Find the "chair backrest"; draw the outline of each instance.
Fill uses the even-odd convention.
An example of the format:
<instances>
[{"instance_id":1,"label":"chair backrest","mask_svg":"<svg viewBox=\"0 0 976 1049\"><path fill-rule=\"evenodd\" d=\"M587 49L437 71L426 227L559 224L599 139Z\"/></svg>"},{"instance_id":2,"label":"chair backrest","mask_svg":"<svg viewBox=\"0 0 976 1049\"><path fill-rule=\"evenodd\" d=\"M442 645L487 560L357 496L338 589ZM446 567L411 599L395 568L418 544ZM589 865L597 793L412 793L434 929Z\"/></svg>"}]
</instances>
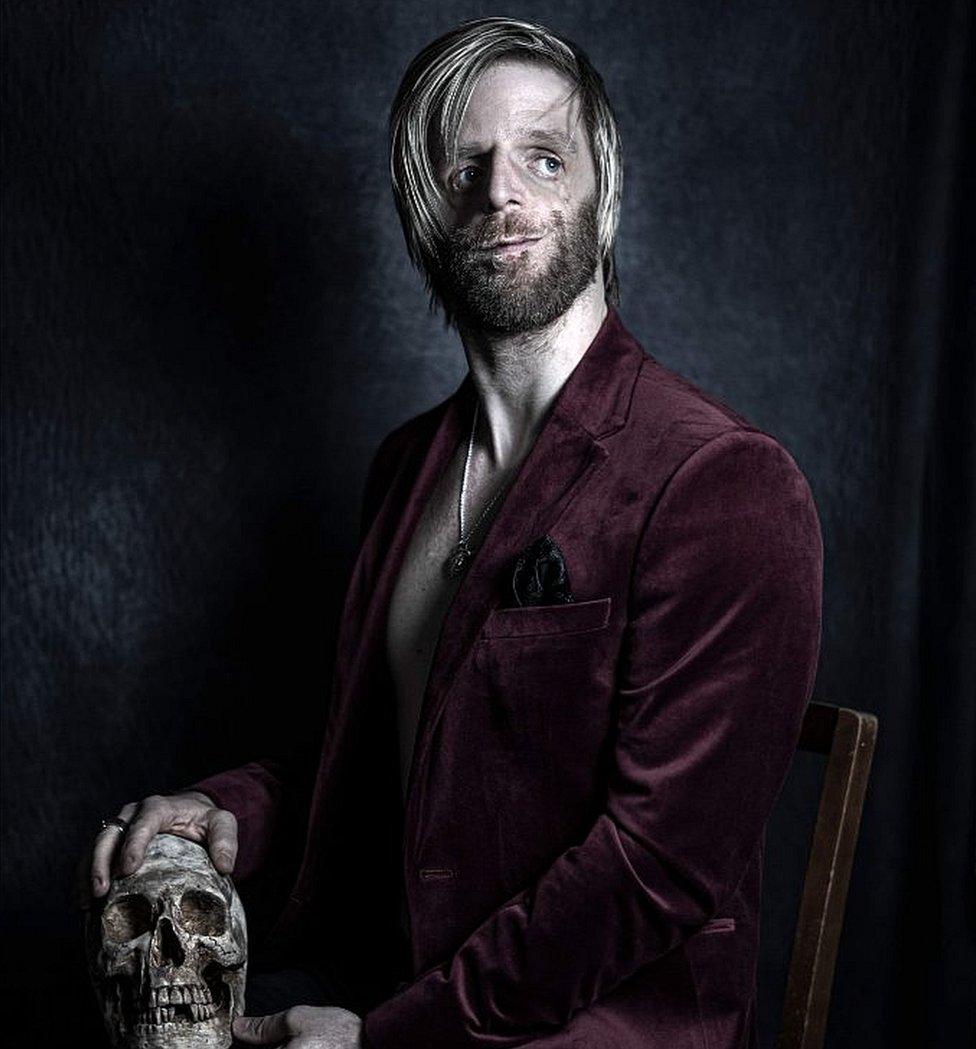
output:
<instances>
[{"instance_id":1,"label":"chair backrest","mask_svg":"<svg viewBox=\"0 0 976 1049\"><path fill-rule=\"evenodd\" d=\"M798 749L828 755L794 938L777 1049L822 1049L850 875L879 722L874 715L846 708L810 702L802 728Z\"/></svg>"}]
</instances>

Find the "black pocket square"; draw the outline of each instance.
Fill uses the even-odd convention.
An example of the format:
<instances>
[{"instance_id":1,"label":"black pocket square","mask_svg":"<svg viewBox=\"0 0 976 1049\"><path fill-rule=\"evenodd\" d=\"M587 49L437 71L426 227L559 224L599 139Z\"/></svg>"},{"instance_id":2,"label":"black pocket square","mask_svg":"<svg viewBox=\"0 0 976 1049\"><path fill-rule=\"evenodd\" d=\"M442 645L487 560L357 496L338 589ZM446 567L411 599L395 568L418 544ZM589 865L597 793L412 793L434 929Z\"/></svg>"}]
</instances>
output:
<instances>
[{"instance_id":1,"label":"black pocket square","mask_svg":"<svg viewBox=\"0 0 976 1049\"><path fill-rule=\"evenodd\" d=\"M517 558L512 572L511 587L517 606L529 606L566 603L574 601L563 553L552 537L546 534L532 542Z\"/></svg>"}]
</instances>

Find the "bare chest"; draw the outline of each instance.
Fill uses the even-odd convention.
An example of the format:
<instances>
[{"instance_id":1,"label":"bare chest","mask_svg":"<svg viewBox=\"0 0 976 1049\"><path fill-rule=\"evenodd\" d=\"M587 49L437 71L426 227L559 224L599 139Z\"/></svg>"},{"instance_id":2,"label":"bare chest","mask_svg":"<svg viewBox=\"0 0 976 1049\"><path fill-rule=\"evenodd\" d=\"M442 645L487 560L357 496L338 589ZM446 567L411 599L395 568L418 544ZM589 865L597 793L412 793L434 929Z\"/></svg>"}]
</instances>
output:
<instances>
[{"instance_id":1,"label":"bare chest","mask_svg":"<svg viewBox=\"0 0 976 1049\"><path fill-rule=\"evenodd\" d=\"M386 653L396 695L401 765L401 782L404 796L420 709L435 649L445 614L456 592L460 580L448 576L444 567L458 539L456 473L450 467L441 479L424 509L412 536L393 590L388 613L386 637Z\"/></svg>"}]
</instances>

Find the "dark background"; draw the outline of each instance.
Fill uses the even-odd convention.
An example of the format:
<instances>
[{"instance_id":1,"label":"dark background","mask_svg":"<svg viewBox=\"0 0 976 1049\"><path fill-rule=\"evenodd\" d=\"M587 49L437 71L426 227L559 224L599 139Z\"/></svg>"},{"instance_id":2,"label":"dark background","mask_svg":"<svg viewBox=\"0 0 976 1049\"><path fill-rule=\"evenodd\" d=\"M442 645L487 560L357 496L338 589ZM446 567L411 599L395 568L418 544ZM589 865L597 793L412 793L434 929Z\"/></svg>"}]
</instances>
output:
<instances>
[{"instance_id":1,"label":"dark background","mask_svg":"<svg viewBox=\"0 0 976 1049\"><path fill-rule=\"evenodd\" d=\"M407 62L422 45L463 18L498 12L544 22L581 43L603 74L620 121L627 166L619 248L623 319L648 350L780 438L808 476L821 513L826 549L824 632L817 698L877 713L881 730L847 910L828 1033L829 1047L962 1046L972 1022L974 931L974 388L972 83L973 10L967 3L581 3L329 3L322 0L5 3L4 674L3 724L4 1030L23 1022L31 1044L87 1044L98 1035L68 891L77 859L103 816L150 792L165 791L284 743L284 723L322 724L336 619L353 553L363 473L383 434L452 391L465 370L459 343L427 314L419 277L409 268L389 189L385 129L388 105ZM800 757L770 826L759 1007L766 1045L776 1028L820 765Z\"/></svg>"}]
</instances>

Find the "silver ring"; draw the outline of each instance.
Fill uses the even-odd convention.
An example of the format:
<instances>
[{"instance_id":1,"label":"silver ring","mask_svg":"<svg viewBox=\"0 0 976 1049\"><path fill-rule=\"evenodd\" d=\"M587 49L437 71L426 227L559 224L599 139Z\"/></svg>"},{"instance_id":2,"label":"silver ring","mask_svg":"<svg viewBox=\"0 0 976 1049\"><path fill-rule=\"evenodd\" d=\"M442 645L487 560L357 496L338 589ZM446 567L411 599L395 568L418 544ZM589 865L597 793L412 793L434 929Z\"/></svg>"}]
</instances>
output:
<instances>
[{"instance_id":1,"label":"silver ring","mask_svg":"<svg viewBox=\"0 0 976 1049\"><path fill-rule=\"evenodd\" d=\"M120 817L113 817L101 820L101 830L110 829L118 830L121 835L125 835L129 827L129 823Z\"/></svg>"}]
</instances>

